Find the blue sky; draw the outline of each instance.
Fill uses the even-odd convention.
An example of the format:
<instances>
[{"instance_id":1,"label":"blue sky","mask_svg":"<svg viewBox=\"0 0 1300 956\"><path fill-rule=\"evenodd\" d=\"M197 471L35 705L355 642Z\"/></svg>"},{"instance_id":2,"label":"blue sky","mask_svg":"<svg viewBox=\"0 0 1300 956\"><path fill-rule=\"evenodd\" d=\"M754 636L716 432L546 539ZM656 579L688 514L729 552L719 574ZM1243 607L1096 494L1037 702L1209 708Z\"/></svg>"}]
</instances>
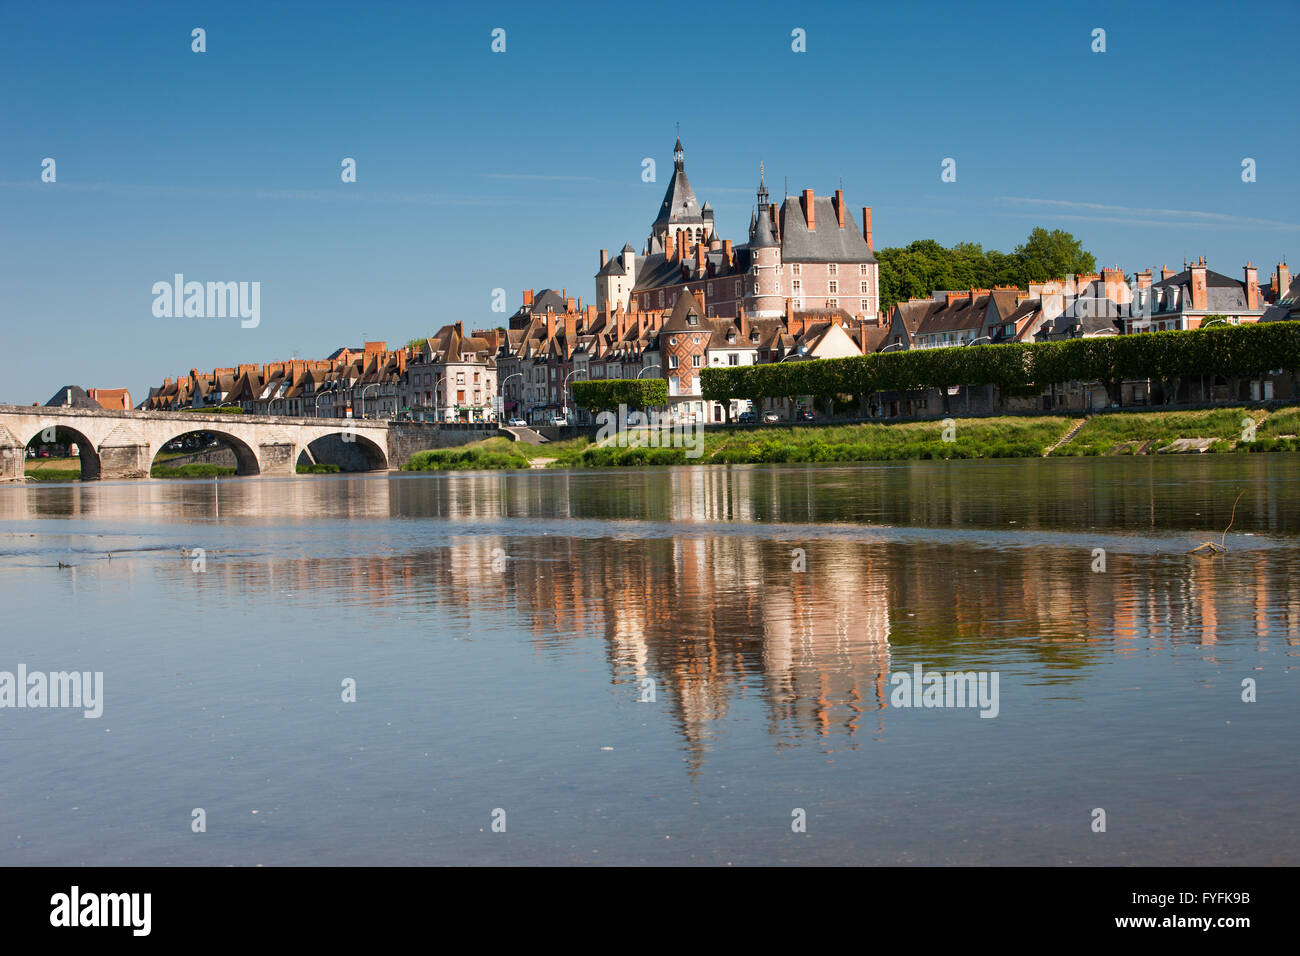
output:
<instances>
[{"instance_id":1,"label":"blue sky","mask_svg":"<svg viewBox=\"0 0 1300 956\"><path fill-rule=\"evenodd\" d=\"M7 348L0 402L45 402L61 384L129 388L138 402L151 384L189 369L322 355L364 337L397 343L460 319L470 328L504 324L491 309L493 288L506 288L512 312L524 287L561 287L590 300L599 248L641 247L670 173L675 122L698 196L715 206L720 234L743 242L761 160L774 192L844 188L851 208L872 205L876 247L929 238L1010 250L1035 225L1072 230L1099 261L1132 271L1205 254L1212 269L1234 276L1252 259L1265 282L1278 258L1300 256L1295 60L1300 4L1222 4L690 4L569 4L8 3L0 14L0 315ZM155 318L151 286L180 272L189 280L261 282L261 325L244 330L237 319ZM357 159L357 183L340 182L342 158ZM957 182L939 181L944 157L957 159ZM40 182L43 158L57 160L57 183ZM207 53L191 52L192 28L207 30ZM642 183L641 160L657 160L658 182ZM493 28L506 29L506 53L490 52ZM1242 158L1257 161L1257 182L1241 182ZM806 30L807 53L791 52L792 29ZM1090 51L1095 27L1106 29L1106 53Z\"/></svg>"}]
</instances>

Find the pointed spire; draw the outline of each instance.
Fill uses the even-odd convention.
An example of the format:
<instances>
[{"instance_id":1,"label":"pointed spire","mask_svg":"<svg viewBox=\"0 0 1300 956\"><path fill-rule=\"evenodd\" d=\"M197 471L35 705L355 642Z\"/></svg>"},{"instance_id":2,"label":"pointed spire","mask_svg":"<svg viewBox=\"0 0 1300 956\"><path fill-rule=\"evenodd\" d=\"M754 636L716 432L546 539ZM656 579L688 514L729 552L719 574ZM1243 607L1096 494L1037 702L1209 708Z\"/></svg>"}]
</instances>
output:
<instances>
[{"instance_id":1,"label":"pointed spire","mask_svg":"<svg viewBox=\"0 0 1300 956\"><path fill-rule=\"evenodd\" d=\"M676 141L674 149L674 166L677 171L684 171L684 150L679 137Z\"/></svg>"}]
</instances>

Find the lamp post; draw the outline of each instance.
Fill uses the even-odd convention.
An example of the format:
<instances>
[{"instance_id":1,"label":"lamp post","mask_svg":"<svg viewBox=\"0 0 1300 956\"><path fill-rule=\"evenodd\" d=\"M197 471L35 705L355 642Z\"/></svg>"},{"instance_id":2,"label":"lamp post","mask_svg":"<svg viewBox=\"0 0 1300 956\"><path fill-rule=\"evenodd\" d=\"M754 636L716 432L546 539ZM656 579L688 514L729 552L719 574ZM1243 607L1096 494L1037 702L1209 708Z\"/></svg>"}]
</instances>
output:
<instances>
[{"instance_id":1,"label":"lamp post","mask_svg":"<svg viewBox=\"0 0 1300 956\"><path fill-rule=\"evenodd\" d=\"M636 380L640 378L642 374L653 369L662 369L662 366L659 364L653 364L645 367L638 372L636 376Z\"/></svg>"},{"instance_id":2,"label":"lamp post","mask_svg":"<svg viewBox=\"0 0 1300 956\"><path fill-rule=\"evenodd\" d=\"M568 421L568 396L567 385L570 378L575 374L580 371L587 376L587 370L575 368L566 375L562 385L562 396L564 400L564 414L566 425Z\"/></svg>"},{"instance_id":3,"label":"lamp post","mask_svg":"<svg viewBox=\"0 0 1300 956\"><path fill-rule=\"evenodd\" d=\"M987 340L991 342L991 336L980 336L963 344L966 346L971 346L982 340Z\"/></svg>"},{"instance_id":4,"label":"lamp post","mask_svg":"<svg viewBox=\"0 0 1300 956\"><path fill-rule=\"evenodd\" d=\"M888 351L893 348L903 348L905 347L903 343L893 343L880 350L878 354L882 354Z\"/></svg>"},{"instance_id":5,"label":"lamp post","mask_svg":"<svg viewBox=\"0 0 1300 956\"><path fill-rule=\"evenodd\" d=\"M364 406L365 394L367 389L379 387L379 383L372 383L363 387L360 395L359 410L359 417L363 419L365 418L364 411Z\"/></svg>"},{"instance_id":6,"label":"lamp post","mask_svg":"<svg viewBox=\"0 0 1300 956\"><path fill-rule=\"evenodd\" d=\"M503 406L502 411L504 411L504 400L506 395L505 386L509 380L515 377L523 378L523 372L516 372L509 375L503 380L498 383L498 388L503 400Z\"/></svg>"}]
</instances>

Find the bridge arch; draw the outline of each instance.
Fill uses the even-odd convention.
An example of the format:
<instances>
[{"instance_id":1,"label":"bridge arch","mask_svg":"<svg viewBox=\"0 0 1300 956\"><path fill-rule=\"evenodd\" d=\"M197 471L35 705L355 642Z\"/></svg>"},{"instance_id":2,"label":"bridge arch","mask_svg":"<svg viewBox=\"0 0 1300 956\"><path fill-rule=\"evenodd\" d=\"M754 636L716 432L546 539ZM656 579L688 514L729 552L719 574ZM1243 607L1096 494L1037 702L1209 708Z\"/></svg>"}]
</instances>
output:
<instances>
[{"instance_id":1,"label":"bridge arch","mask_svg":"<svg viewBox=\"0 0 1300 956\"><path fill-rule=\"evenodd\" d=\"M157 442L154 447L150 470L154 464L159 464L157 457L168 444L190 435L205 435L218 439L233 453L236 464L236 476L256 476L262 473L261 464L256 450L244 440L231 432L218 427L213 427L204 423L198 427L178 428L173 435L170 431L163 433L168 436ZM207 447L196 450L196 454L206 451L217 451L218 448Z\"/></svg>"},{"instance_id":2,"label":"bridge arch","mask_svg":"<svg viewBox=\"0 0 1300 956\"><path fill-rule=\"evenodd\" d=\"M50 424L44 426L28 438L24 445L24 456L28 448L52 445L77 446L80 468L80 480L86 481L99 479L101 475L101 461L98 449L81 429L60 424Z\"/></svg>"},{"instance_id":3,"label":"bridge arch","mask_svg":"<svg viewBox=\"0 0 1300 956\"><path fill-rule=\"evenodd\" d=\"M336 464L343 472L374 471L388 470L387 450L365 435L345 429L334 431L324 431L303 445L301 450L312 462L320 464Z\"/></svg>"}]
</instances>

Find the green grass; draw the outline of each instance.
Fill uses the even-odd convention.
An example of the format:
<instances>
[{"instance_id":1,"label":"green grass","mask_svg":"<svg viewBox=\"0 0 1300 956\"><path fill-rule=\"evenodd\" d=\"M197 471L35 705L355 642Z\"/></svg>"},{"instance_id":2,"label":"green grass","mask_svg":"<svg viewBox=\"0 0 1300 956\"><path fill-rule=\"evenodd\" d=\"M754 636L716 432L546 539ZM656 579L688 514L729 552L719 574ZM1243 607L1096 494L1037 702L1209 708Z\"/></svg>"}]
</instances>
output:
<instances>
[{"instance_id":1,"label":"green grass","mask_svg":"<svg viewBox=\"0 0 1300 956\"><path fill-rule=\"evenodd\" d=\"M595 467L686 464L729 464L786 462L840 462L927 459L1038 457L1067 430L1070 421L1067 417L1047 416L1031 418L1006 417L977 419L955 418L951 442L943 441L944 424L940 421L887 424L866 423L820 426L732 427L706 430L703 454L690 459L685 448L619 447L608 442L605 447L574 443L557 455L547 444L545 455L558 458L552 467Z\"/></svg>"},{"instance_id":2,"label":"green grass","mask_svg":"<svg viewBox=\"0 0 1300 956\"><path fill-rule=\"evenodd\" d=\"M152 478L201 478L236 475L236 468L232 467L207 464L192 463L179 466L153 465L150 473Z\"/></svg>"},{"instance_id":3,"label":"green grass","mask_svg":"<svg viewBox=\"0 0 1300 956\"><path fill-rule=\"evenodd\" d=\"M530 468L530 455L521 449L549 448L553 446L532 446L511 442L506 438L496 437L456 447L417 452L401 469L407 471L485 470L526 469ZM535 457L543 457L540 452Z\"/></svg>"},{"instance_id":4,"label":"green grass","mask_svg":"<svg viewBox=\"0 0 1300 956\"><path fill-rule=\"evenodd\" d=\"M1238 406L1208 410L1147 412L1123 412L1094 415L1070 442L1053 452L1053 456L1083 456L1106 455L1122 443L1155 441L1149 452L1154 452L1179 438L1213 438L1221 440L1212 447L1215 452L1232 450L1243 435L1243 418L1261 419L1263 411ZM1273 438L1285 432L1285 426L1300 427L1296 420L1300 417L1295 409L1285 409L1276 413L1283 431L1268 431L1276 426L1267 419L1257 433L1257 438ZM1256 451L1275 450L1276 441L1266 444L1257 443ZM1133 454L1133 449L1119 451L1119 454Z\"/></svg>"}]
</instances>

